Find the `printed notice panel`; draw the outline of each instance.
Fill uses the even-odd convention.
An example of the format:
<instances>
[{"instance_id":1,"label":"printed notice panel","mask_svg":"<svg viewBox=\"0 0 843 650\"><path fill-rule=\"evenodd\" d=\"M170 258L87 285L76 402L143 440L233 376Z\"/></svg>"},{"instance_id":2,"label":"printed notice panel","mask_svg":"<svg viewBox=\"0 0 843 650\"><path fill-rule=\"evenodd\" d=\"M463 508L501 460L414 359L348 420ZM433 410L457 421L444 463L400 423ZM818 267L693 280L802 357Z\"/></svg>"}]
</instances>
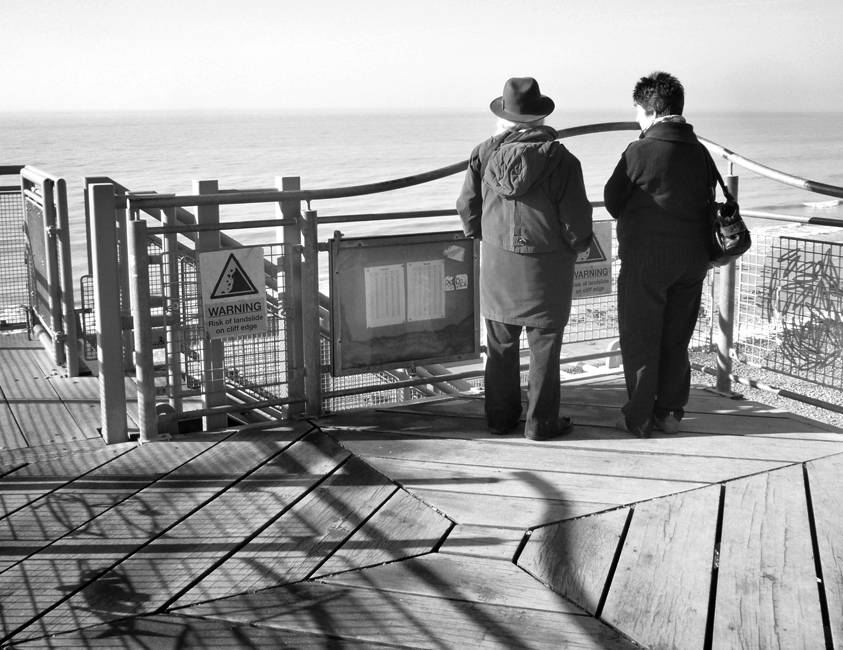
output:
<instances>
[{"instance_id":1,"label":"printed notice panel","mask_svg":"<svg viewBox=\"0 0 843 650\"><path fill-rule=\"evenodd\" d=\"M574 270L573 299L577 299L608 294L612 293L611 252L611 221L594 222L593 228L594 236L589 249L579 255Z\"/></svg>"},{"instance_id":2,"label":"printed notice panel","mask_svg":"<svg viewBox=\"0 0 843 650\"><path fill-rule=\"evenodd\" d=\"M478 358L480 353L479 294L479 242L465 237L461 231L375 237L345 238L338 234L330 241L331 357L332 373L338 376L379 370Z\"/></svg>"},{"instance_id":3,"label":"printed notice panel","mask_svg":"<svg viewBox=\"0 0 843 650\"><path fill-rule=\"evenodd\" d=\"M408 321L416 321L437 319L445 317L445 265L443 259L429 261L411 262L407 263L408 287Z\"/></svg>"},{"instance_id":4,"label":"printed notice panel","mask_svg":"<svg viewBox=\"0 0 843 650\"><path fill-rule=\"evenodd\" d=\"M267 332L266 290L263 266L263 247L249 248L207 252L198 254L203 302L203 324L208 339L219 339Z\"/></svg>"},{"instance_id":5,"label":"printed notice panel","mask_svg":"<svg viewBox=\"0 0 843 650\"><path fill-rule=\"evenodd\" d=\"M405 322L405 295L404 266L399 264L376 267L365 268L366 323L369 328L398 324Z\"/></svg>"}]
</instances>

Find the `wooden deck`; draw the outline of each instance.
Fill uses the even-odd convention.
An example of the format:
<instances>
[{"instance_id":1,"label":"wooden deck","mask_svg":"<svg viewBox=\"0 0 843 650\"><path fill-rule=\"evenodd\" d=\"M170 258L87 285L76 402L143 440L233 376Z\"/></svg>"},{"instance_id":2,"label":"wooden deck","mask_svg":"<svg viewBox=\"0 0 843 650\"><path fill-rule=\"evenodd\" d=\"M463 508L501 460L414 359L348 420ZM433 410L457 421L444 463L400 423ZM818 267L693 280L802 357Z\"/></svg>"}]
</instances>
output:
<instances>
[{"instance_id":1,"label":"wooden deck","mask_svg":"<svg viewBox=\"0 0 843 650\"><path fill-rule=\"evenodd\" d=\"M62 379L51 370L36 345L5 335L0 342L0 643L23 648L501 648L843 649L843 438L838 430L776 409L695 389L681 434L640 440L612 428L625 395L619 376L564 385L562 397L577 425L572 435L549 442L530 442L519 432L500 438L485 431L480 396L464 396L339 414L314 421L180 436L169 442L104 446L97 436L99 405L96 378Z\"/></svg>"}]
</instances>

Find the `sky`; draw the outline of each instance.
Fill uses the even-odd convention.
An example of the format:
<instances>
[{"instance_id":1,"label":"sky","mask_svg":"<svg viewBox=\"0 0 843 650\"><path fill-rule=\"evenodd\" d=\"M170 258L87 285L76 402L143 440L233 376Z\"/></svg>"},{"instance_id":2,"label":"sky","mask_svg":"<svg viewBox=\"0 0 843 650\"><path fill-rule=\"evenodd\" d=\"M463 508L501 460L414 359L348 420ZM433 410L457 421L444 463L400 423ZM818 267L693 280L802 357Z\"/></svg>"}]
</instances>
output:
<instances>
[{"instance_id":1,"label":"sky","mask_svg":"<svg viewBox=\"0 0 843 650\"><path fill-rule=\"evenodd\" d=\"M127 110L323 110L327 109L486 110L509 77L533 76L559 108L612 110L631 106L631 91L638 78L657 69L675 74L686 88L686 109L734 111L843 111L843 0L510 0L124 0L0 0L0 112Z\"/></svg>"}]
</instances>

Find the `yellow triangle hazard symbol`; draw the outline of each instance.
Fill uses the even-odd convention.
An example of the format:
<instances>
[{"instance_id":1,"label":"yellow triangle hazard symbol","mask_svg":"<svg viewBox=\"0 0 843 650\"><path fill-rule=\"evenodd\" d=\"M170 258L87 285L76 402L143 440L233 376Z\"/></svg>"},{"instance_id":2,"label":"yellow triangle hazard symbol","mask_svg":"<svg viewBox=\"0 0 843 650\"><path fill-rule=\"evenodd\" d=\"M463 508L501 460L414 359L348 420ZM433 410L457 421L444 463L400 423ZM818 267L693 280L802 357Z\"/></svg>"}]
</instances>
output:
<instances>
[{"instance_id":1,"label":"yellow triangle hazard symbol","mask_svg":"<svg viewBox=\"0 0 843 650\"><path fill-rule=\"evenodd\" d=\"M593 238L588 250L579 254L576 263L583 263L602 262L608 260L600 245L599 241L596 236Z\"/></svg>"},{"instance_id":2,"label":"yellow triangle hazard symbol","mask_svg":"<svg viewBox=\"0 0 843 650\"><path fill-rule=\"evenodd\" d=\"M231 253L210 297L211 299L226 298L256 294L259 293L251 280L233 253Z\"/></svg>"}]
</instances>

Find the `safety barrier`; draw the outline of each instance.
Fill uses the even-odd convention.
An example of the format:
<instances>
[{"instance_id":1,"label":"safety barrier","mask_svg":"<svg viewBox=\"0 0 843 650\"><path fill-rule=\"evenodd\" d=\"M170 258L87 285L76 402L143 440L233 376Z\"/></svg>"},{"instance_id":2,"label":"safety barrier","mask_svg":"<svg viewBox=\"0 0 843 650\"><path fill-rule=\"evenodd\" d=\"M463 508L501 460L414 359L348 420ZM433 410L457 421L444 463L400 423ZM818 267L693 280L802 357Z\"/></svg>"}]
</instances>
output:
<instances>
[{"instance_id":1,"label":"safety barrier","mask_svg":"<svg viewBox=\"0 0 843 650\"><path fill-rule=\"evenodd\" d=\"M18 328L29 325L29 275L27 270L26 241L23 227L24 217L19 176L22 166L0 166L0 176L15 176L16 185L0 185L0 279L0 328Z\"/></svg>"},{"instance_id":2,"label":"safety barrier","mask_svg":"<svg viewBox=\"0 0 843 650\"><path fill-rule=\"evenodd\" d=\"M89 179L87 198L91 207L92 260L98 357L128 361L135 367L139 391L139 420L142 439L150 439L187 419L203 417L205 429L222 427L229 416L255 411L282 417L319 415L327 409L335 410L464 388L483 373L477 369L454 373L442 368L419 368L338 378L329 374L328 305L319 292L317 225L455 216L454 210L318 217L312 202L397 190L465 171L466 161L424 174L364 186L302 191L296 178L284 179L278 188L245 191L219 190L213 181L198 183L192 196L135 195L105 179ZM811 380L840 389L839 373L824 370L827 364L838 365L840 315L839 254L825 250L786 255L764 252L784 245L780 238L756 238L756 248L736 265L725 267L710 277L693 347L716 350L719 389L729 391L733 350L788 375L812 370ZM273 321L266 334L246 335L235 339L209 340L201 325L202 295L197 283L197 258L203 252L242 245L224 231L273 227L277 232L271 243L260 243ZM566 342L614 338L618 334L614 295L577 299L566 335ZM804 298L796 311L794 282L802 282L804 266L819 263L825 270L820 279L826 296L821 306L805 312ZM218 223L219 207L258 203L276 204L277 219ZM736 196L738 180L732 165L745 163L761 167L705 140L706 147L731 163L725 179ZM559 137L638 128L636 123L614 123L566 129ZM114 430L114 440L125 438L125 416L103 425L104 434ZM841 189L804 180L802 188L828 194ZM103 381L104 390L115 390L114 398L125 402L121 382ZM111 324L100 313L104 304L114 305ZM122 375L125 363L104 373ZM779 220L801 220L776 214ZM758 278L752 289L749 278Z\"/></svg>"}]
</instances>

